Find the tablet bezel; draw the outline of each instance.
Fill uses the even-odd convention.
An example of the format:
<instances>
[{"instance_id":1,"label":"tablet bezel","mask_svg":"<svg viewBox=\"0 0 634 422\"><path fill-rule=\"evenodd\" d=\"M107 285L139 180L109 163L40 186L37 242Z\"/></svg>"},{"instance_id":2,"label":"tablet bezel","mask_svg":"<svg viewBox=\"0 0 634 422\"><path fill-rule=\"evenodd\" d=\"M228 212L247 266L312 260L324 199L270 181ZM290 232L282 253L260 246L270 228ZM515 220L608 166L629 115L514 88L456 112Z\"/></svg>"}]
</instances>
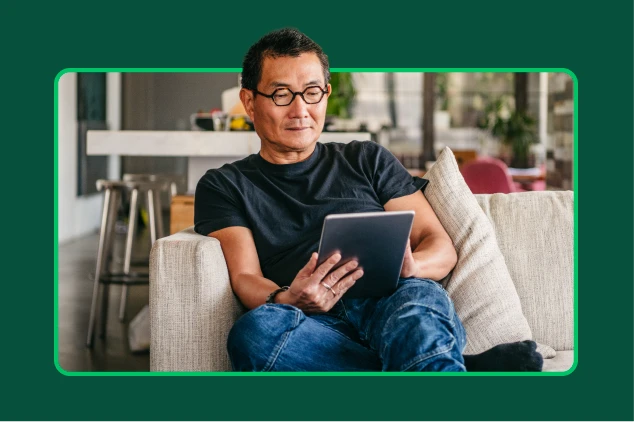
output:
<instances>
[{"instance_id":1,"label":"tablet bezel","mask_svg":"<svg viewBox=\"0 0 634 422\"><path fill-rule=\"evenodd\" d=\"M353 259L357 258L365 274L345 293L344 298L361 297L378 297L390 295L396 288L407 244L413 224L415 213L412 209L405 211L392 211L338 214L332 214L325 217L318 249L318 266L333 254L337 252L341 253L343 259L330 271L333 271ZM393 234L394 238L386 240L386 232ZM337 243L348 246L339 247L333 247ZM343 235L346 241L338 241Z\"/></svg>"}]
</instances>

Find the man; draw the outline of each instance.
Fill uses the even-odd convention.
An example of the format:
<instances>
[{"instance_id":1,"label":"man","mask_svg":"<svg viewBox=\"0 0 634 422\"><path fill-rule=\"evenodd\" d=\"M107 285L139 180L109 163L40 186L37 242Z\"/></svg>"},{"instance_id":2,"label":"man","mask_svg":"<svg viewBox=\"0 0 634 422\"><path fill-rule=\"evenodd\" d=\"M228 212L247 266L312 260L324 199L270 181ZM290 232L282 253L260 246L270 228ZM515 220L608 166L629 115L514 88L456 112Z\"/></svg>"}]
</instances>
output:
<instances>
[{"instance_id":1,"label":"man","mask_svg":"<svg viewBox=\"0 0 634 422\"><path fill-rule=\"evenodd\" d=\"M328 59L319 46L296 29L283 29L266 35L250 48L244 59L240 98L261 140L260 153L208 172L197 185L195 205L196 232L219 239L226 260L233 290L244 306L251 310L236 322L228 338L228 350L234 371L466 371L465 360L462 355L466 342L464 329L447 294L438 282L452 270L458 260L453 244L422 193L426 180L412 177L388 151L373 142L353 142L349 144L319 143L331 89ZM317 267L317 249L324 217L329 214L378 211L415 210L415 217L397 289L391 296L380 298L349 299L342 296L364 273L355 260L333 271L341 256L335 255ZM541 370L541 356L535 352L535 343L528 342L499 346L484 354L466 358L467 366L481 370L497 369L486 365L514 364L519 356L523 366L528 361L537 360L534 370ZM513 353L506 353L508 345L513 347Z\"/></svg>"}]
</instances>

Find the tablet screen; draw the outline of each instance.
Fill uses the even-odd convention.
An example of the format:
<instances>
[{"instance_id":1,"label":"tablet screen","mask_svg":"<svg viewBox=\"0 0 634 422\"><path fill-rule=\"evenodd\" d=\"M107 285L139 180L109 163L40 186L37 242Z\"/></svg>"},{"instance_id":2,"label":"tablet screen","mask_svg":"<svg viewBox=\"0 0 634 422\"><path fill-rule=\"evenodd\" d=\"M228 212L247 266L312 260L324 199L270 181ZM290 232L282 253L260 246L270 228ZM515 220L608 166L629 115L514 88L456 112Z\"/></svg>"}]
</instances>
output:
<instances>
[{"instance_id":1,"label":"tablet screen","mask_svg":"<svg viewBox=\"0 0 634 422\"><path fill-rule=\"evenodd\" d=\"M386 296L394 292L398 281L408 239L410 234L414 216L414 211L398 211L394 212L378 212L343 214L335 214L327 216L324 221L318 255L318 266L335 253L340 253L342 258L333 270L355 258L359 263L359 267L363 269L364 275L346 292L345 297L369 297Z\"/></svg>"}]
</instances>

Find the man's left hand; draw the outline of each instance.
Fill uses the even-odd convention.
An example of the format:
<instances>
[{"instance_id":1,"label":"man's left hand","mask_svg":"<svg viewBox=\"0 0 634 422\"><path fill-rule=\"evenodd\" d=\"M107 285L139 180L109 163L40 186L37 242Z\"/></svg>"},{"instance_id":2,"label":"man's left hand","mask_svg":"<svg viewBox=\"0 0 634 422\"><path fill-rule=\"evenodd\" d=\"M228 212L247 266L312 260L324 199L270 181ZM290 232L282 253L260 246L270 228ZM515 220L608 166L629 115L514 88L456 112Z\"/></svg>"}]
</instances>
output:
<instances>
[{"instance_id":1,"label":"man's left hand","mask_svg":"<svg viewBox=\"0 0 634 422\"><path fill-rule=\"evenodd\" d=\"M407 245L405 250L405 254L400 276L402 278L414 277L417 276L418 270L418 264L413 255L409 239L408 240Z\"/></svg>"}]
</instances>

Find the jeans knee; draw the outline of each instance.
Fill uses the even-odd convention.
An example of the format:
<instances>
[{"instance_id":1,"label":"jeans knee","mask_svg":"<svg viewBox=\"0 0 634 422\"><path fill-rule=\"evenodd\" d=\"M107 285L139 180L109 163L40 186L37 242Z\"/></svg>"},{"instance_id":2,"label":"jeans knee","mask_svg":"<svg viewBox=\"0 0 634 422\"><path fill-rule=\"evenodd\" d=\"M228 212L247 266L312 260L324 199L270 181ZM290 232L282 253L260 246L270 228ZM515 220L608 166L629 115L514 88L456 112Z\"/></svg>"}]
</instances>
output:
<instances>
[{"instance_id":1,"label":"jeans knee","mask_svg":"<svg viewBox=\"0 0 634 422\"><path fill-rule=\"evenodd\" d=\"M393 308L397 315L405 313L406 314L419 313L422 318L425 314L428 320L433 319L439 324L447 325L457 342L457 347L462 351L466 345L466 334L461 322L457 314L453 303L445 289L438 283L429 279L410 278L399 280L399 289L393 294L394 298Z\"/></svg>"},{"instance_id":2,"label":"jeans knee","mask_svg":"<svg viewBox=\"0 0 634 422\"><path fill-rule=\"evenodd\" d=\"M427 308L451 320L454 315L454 307L447 293L439 283L429 279L409 278L409 279L400 279L398 288L389 299L395 309L398 309L404 306L412 305Z\"/></svg>"},{"instance_id":3,"label":"jeans knee","mask_svg":"<svg viewBox=\"0 0 634 422\"><path fill-rule=\"evenodd\" d=\"M242 316L234 325L230 331L227 341L227 349L234 371L266 371L271 365L291 330L296 327L304 317L303 313L297 308L288 305L274 304L267 304L254 309Z\"/></svg>"},{"instance_id":4,"label":"jeans knee","mask_svg":"<svg viewBox=\"0 0 634 422\"><path fill-rule=\"evenodd\" d=\"M377 322L381 334L374 344L383 360L385 370L410 371L443 370L464 370L461 355L464 342L457 317L450 299L442 287L432 280L411 278L399 281L399 286L396 292L386 299L381 317Z\"/></svg>"}]
</instances>

